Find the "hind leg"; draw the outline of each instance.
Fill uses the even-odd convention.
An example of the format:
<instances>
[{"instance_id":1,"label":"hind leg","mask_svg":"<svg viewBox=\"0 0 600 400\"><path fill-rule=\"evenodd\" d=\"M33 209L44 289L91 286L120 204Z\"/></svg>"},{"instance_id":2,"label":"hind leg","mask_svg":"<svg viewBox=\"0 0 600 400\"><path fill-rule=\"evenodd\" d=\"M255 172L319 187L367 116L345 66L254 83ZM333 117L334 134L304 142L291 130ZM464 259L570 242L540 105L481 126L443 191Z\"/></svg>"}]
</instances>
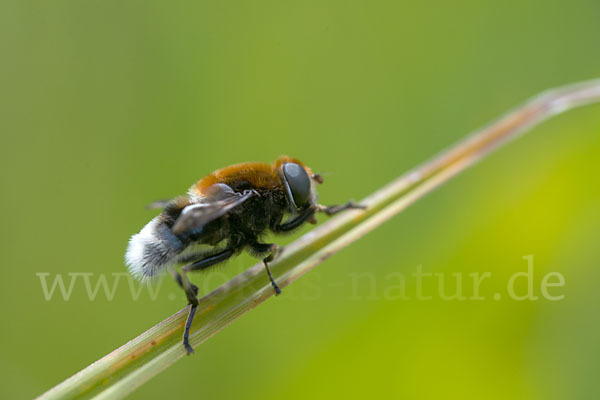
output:
<instances>
[{"instance_id":1,"label":"hind leg","mask_svg":"<svg viewBox=\"0 0 600 400\"><path fill-rule=\"evenodd\" d=\"M185 347L188 354L192 354L193 350L189 342L189 332L199 303L197 298L198 288L189 281L186 274L189 272L202 270L226 260L234 254L233 250L228 249L221 252L204 258L200 260L187 265L182 268L182 275L177 274L174 279L179 282L179 278L181 281L181 285L183 288L189 303L191 306L185 326L183 337L183 344Z\"/></svg>"}]
</instances>

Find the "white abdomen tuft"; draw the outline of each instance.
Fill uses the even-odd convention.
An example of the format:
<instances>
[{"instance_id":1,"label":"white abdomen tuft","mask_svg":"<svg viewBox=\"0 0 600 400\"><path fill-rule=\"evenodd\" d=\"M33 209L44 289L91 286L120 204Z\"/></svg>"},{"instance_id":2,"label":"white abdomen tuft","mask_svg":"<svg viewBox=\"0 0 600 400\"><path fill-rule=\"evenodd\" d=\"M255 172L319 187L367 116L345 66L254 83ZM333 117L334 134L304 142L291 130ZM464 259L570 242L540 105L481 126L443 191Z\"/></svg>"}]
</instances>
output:
<instances>
[{"instance_id":1,"label":"white abdomen tuft","mask_svg":"<svg viewBox=\"0 0 600 400\"><path fill-rule=\"evenodd\" d=\"M164 230L170 230L160 219L159 217L155 217L138 233L132 236L129 242L125 257L126 264L130 273L136 278L143 281L148 280L156 276L172 265L179 250L177 247L178 241L174 246L173 240L163 240Z\"/></svg>"}]
</instances>

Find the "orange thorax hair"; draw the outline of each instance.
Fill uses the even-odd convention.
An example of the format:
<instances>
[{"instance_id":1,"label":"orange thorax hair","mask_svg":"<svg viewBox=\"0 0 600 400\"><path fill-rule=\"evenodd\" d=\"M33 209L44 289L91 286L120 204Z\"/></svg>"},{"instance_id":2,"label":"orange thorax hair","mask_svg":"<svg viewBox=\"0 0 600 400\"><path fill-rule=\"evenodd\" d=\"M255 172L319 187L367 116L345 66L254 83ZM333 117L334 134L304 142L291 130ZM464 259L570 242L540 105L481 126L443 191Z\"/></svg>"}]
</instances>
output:
<instances>
[{"instance_id":1,"label":"orange thorax hair","mask_svg":"<svg viewBox=\"0 0 600 400\"><path fill-rule=\"evenodd\" d=\"M297 159L285 156L281 156L273 164L269 164L261 162L249 162L232 165L215 171L198 181L191 189L191 191L201 196L205 194L206 189L216 183L222 183L235 186L235 184L243 181L247 182L253 187L257 189L270 189L281 186L282 182L280 177L279 170L284 163L289 162L293 162L303 166L311 177L313 173Z\"/></svg>"}]
</instances>

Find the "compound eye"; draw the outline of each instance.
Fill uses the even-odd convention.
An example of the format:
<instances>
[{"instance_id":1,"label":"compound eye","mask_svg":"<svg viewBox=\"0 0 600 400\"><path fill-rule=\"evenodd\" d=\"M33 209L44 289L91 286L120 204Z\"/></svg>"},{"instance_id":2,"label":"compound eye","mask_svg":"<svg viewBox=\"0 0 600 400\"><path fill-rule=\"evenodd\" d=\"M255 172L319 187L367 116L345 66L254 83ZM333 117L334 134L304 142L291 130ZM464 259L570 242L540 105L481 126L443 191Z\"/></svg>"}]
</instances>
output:
<instances>
[{"instance_id":1,"label":"compound eye","mask_svg":"<svg viewBox=\"0 0 600 400\"><path fill-rule=\"evenodd\" d=\"M311 185L309 176L303 167L295 163L287 163L283 165L283 174L296 207L301 207L307 204L309 200L311 191Z\"/></svg>"}]
</instances>

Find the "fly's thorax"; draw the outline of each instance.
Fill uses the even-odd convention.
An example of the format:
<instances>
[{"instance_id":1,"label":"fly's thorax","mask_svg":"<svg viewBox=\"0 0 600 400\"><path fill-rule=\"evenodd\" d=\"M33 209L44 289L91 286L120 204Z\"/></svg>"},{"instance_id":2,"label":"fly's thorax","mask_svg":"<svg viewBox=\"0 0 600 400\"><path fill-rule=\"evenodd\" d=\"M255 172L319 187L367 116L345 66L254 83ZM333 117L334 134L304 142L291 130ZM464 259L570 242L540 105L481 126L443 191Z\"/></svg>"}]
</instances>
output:
<instances>
[{"instance_id":1,"label":"fly's thorax","mask_svg":"<svg viewBox=\"0 0 600 400\"><path fill-rule=\"evenodd\" d=\"M249 237L260 237L270 227L279 222L288 210L288 206L285 193L281 188L276 187L257 191L258 195L248 200L243 204L230 212L226 218L228 227L230 234L242 234Z\"/></svg>"}]
</instances>

